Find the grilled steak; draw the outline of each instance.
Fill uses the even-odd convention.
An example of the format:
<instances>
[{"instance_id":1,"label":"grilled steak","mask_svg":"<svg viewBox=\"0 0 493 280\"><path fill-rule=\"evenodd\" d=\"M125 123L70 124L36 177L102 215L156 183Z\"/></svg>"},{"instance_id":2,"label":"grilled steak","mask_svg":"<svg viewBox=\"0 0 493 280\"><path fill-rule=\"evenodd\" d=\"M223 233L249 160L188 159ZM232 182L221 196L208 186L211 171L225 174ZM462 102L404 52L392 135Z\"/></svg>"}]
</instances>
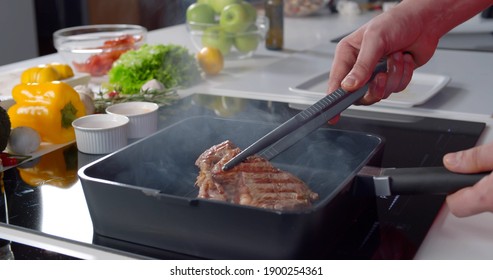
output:
<instances>
[{"instance_id":1,"label":"grilled steak","mask_svg":"<svg viewBox=\"0 0 493 280\"><path fill-rule=\"evenodd\" d=\"M291 210L304 208L310 206L312 201L318 198L318 194L313 192L299 179L290 173L282 171L274 167L265 159L255 155L249 157L243 162L231 169L227 171L222 170L223 165L239 153L240 149L235 146L232 142L228 140L212 147L202 153L196 161L196 165L199 167L200 171L196 181L196 185L199 189L198 197L219 200L239 204L278 210Z\"/></svg>"}]
</instances>

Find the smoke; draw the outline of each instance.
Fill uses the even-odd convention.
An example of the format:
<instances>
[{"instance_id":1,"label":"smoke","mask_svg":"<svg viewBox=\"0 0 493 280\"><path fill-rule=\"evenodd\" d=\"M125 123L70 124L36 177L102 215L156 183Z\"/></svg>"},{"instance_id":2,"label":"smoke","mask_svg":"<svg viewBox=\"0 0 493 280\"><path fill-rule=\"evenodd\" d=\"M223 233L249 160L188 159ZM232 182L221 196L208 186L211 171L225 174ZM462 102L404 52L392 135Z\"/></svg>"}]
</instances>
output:
<instances>
[{"instance_id":1,"label":"smoke","mask_svg":"<svg viewBox=\"0 0 493 280\"><path fill-rule=\"evenodd\" d=\"M125 149L99 162L92 167L86 170L86 174L91 177L104 179L118 183L157 190L164 194L192 198L196 197L197 192L195 181L199 171L194 162L202 152L211 147L226 140L230 140L240 147L246 147L275 127L275 125L257 121L244 121L207 117L191 117L162 130L152 136L136 142ZM364 134L328 129L322 129L310 135L273 159L272 163L278 168L292 173L300 178L314 191L320 194L321 202L330 197L354 175L355 170L367 161L378 141Z\"/></svg>"}]
</instances>

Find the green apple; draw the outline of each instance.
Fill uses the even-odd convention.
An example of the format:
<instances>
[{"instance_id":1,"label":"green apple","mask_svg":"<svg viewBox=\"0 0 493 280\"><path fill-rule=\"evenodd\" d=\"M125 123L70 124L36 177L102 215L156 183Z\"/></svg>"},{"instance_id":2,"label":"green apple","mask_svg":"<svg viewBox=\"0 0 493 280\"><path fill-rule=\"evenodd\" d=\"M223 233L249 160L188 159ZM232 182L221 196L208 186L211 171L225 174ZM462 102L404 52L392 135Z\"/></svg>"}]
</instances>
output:
<instances>
[{"instance_id":1,"label":"green apple","mask_svg":"<svg viewBox=\"0 0 493 280\"><path fill-rule=\"evenodd\" d=\"M257 11L255 7L250 3L245 1L241 2L241 3L245 8L247 11L249 15L250 20L252 23L256 21L257 17Z\"/></svg>"},{"instance_id":2,"label":"green apple","mask_svg":"<svg viewBox=\"0 0 493 280\"><path fill-rule=\"evenodd\" d=\"M192 29L204 29L204 26L208 26L206 25L215 23L215 13L211 6L203 3L194 3L187 8L186 13L186 21L190 24Z\"/></svg>"},{"instance_id":3,"label":"green apple","mask_svg":"<svg viewBox=\"0 0 493 280\"><path fill-rule=\"evenodd\" d=\"M206 29L203 34L201 40L203 47L213 47L218 48L221 52L224 57L229 54L231 47L233 43L233 38L219 26L213 26Z\"/></svg>"},{"instance_id":4,"label":"green apple","mask_svg":"<svg viewBox=\"0 0 493 280\"><path fill-rule=\"evenodd\" d=\"M241 0L208 0L210 5L212 6L214 10L217 14L221 14L224 8L229 5L231 4L240 3L243 1Z\"/></svg>"},{"instance_id":5,"label":"green apple","mask_svg":"<svg viewBox=\"0 0 493 280\"><path fill-rule=\"evenodd\" d=\"M210 5L212 4L210 2L213 0L197 0L196 4L197 3L202 3Z\"/></svg>"},{"instance_id":6,"label":"green apple","mask_svg":"<svg viewBox=\"0 0 493 280\"><path fill-rule=\"evenodd\" d=\"M235 3L237 4L232 4L225 7L222 12L220 16L219 23L222 28L227 32L234 33L242 32L246 30L252 23L249 12L248 11L243 4Z\"/></svg>"},{"instance_id":7,"label":"green apple","mask_svg":"<svg viewBox=\"0 0 493 280\"><path fill-rule=\"evenodd\" d=\"M253 24L246 32L242 33L236 35L234 39L234 45L237 50L242 53L248 53L248 52L256 50L258 45L260 41L259 34L254 31L257 31L257 27Z\"/></svg>"}]
</instances>

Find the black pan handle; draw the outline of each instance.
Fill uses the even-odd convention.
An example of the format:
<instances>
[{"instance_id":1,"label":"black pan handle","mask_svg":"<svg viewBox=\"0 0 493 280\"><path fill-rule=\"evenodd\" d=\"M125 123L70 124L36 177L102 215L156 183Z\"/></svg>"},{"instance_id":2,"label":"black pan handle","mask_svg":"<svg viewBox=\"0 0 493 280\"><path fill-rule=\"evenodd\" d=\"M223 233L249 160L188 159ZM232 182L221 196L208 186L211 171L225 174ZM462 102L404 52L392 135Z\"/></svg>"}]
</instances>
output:
<instances>
[{"instance_id":1,"label":"black pan handle","mask_svg":"<svg viewBox=\"0 0 493 280\"><path fill-rule=\"evenodd\" d=\"M438 167L401 168L389 169L384 169L381 174L381 176L388 176L391 195L439 194L450 194L459 190L460 189L473 185L489 173L465 174L454 173L448 170L445 167L442 166Z\"/></svg>"}]
</instances>

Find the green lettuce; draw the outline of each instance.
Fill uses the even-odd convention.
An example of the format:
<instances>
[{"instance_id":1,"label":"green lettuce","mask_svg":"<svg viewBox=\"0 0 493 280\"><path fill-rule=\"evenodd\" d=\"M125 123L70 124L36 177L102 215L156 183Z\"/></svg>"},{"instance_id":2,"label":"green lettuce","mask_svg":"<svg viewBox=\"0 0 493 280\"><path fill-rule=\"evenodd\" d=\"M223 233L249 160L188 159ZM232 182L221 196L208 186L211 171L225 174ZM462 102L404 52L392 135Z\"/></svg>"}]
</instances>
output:
<instances>
[{"instance_id":1,"label":"green lettuce","mask_svg":"<svg viewBox=\"0 0 493 280\"><path fill-rule=\"evenodd\" d=\"M156 79L162 83L166 88L187 87L196 83L200 77L199 67L195 58L185 47L174 45L161 45L163 44L151 45L147 44L142 46L138 49L129 51L121 55L119 59L114 63L112 69L108 72L109 82L112 86L119 89L121 93L128 94L134 94L139 92L143 84L152 79Z\"/></svg>"}]
</instances>

